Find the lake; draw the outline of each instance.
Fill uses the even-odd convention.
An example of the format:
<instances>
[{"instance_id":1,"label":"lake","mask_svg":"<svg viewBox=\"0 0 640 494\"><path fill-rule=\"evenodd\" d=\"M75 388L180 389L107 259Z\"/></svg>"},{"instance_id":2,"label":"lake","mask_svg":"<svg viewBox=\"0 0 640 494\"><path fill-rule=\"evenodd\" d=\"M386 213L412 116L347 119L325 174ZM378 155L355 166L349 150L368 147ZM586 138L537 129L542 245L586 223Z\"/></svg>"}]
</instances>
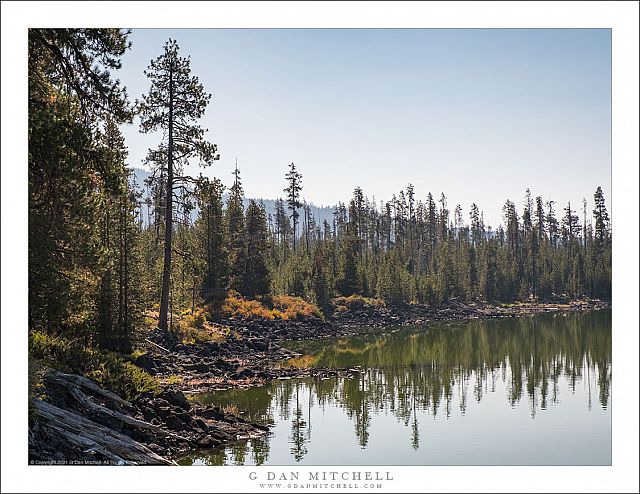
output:
<instances>
[{"instance_id":1,"label":"lake","mask_svg":"<svg viewBox=\"0 0 640 494\"><path fill-rule=\"evenodd\" d=\"M601 311L548 314L516 318L389 328L361 336L285 343L287 347L304 355L287 364L355 368L361 372L334 379L279 380L261 388L221 391L199 395L194 398L203 403L236 408L241 416L273 427L266 437L246 440L225 448L194 453L177 461L183 465L564 465L611 465L611 310Z\"/></svg>"}]
</instances>

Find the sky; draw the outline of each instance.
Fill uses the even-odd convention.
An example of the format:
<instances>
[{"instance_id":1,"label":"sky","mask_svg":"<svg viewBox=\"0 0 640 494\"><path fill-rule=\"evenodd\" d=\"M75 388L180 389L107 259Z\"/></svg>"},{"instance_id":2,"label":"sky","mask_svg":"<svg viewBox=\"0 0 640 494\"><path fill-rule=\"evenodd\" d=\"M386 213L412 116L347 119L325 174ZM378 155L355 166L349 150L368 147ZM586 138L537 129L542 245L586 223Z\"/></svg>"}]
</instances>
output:
<instances>
[{"instance_id":1,"label":"sky","mask_svg":"<svg viewBox=\"0 0 640 494\"><path fill-rule=\"evenodd\" d=\"M466 220L472 201L484 212L485 222L497 227L505 200L511 199L521 212L525 191L556 201L558 215L569 200L578 209L584 196L592 210L594 189L601 185L609 206L611 174L611 34L606 29L137 29L131 33L132 49L123 56L123 67L117 74L133 101L149 90L149 82L142 72L170 37L179 41L181 55L191 57L191 68L213 97L201 122L210 140L218 145L221 159L205 171L191 166L188 172L216 176L229 186L237 158L246 197L281 198L288 166L293 160L303 175L303 198L320 206L348 201L357 186L379 203L413 183L417 198L424 200L429 190L437 199L443 191L451 211L460 203ZM157 146L161 136L139 134L138 122L122 128L129 148L129 165L140 167L148 148Z\"/></svg>"}]
</instances>

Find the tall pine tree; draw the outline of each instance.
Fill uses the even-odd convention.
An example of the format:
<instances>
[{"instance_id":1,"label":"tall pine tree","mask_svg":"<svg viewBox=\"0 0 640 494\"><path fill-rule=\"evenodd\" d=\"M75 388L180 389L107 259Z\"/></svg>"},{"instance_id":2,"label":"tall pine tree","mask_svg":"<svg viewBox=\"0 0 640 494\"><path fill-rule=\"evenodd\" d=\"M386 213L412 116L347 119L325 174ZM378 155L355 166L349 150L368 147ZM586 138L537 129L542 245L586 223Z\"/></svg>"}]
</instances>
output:
<instances>
[{"instance_id":1,"label":"tall pine tree","mask_svg":"<svg viewBox=\"0 0 640 494\"><path fill-rule=\"evenodd\" d=\"M166 186L164 252L159 328L168 330L168 320L171 272L173 223L174 207L173 209L174 194L177 187L183 187L188 178L175 175L175 164L185 162L191 158L198 158L201 165L206 166L210 165L219 158L216 145L206 141L204 137L205 130L195 122L202 117L211 98L197 78L191 74L190 59L179 56L179 46L175 40L170 39L165 45L162 54L151 62L144 74L150 79L151 85L149 91L139 103L141 131L145 133L161 130L166 134Z\"/></svg>"}]
</instances>

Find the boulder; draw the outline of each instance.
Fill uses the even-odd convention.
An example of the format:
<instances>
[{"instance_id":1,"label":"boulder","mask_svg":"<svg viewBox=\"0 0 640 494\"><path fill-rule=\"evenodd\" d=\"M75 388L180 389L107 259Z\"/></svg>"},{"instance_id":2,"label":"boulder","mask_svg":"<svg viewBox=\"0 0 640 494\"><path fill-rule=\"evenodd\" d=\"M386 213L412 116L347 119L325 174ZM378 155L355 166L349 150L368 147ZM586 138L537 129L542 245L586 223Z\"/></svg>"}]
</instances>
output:
<instances>
[{"instance_id":1,"label":"boulder","mask_svg":"<svg viewBox=\"0 0 640 494\"><path fill-rule=\"evenodd\" d=\"M153 358L149 353L144 353L136 358L133 363L146 371L150 371L155 367L155 363Z\"/></svg>"},{"instance_id":2,"label":"boulder","mask_svg":"<svg viewBox=\"0 0 640 494\"><path fill-rule=\"evenodd\" d=\"M169 389L162 392L159 396L159 398L165 400L170 404L177 407L182 408L180 409L188 411L191 409L191 405L186 397L183 392L177 390L173 390Z\"/></svg>"},{"instance_id":3,"label":"boulder","mask_svg":"<svg viewBox=\"0 0 640 494\"><path fill-rule=\"evenodd\" d=\"M183 421L179 419L176 415L168 415L165 419L165 424L166 422L167 427L175 431L180 431L184 430L188 428L184 423Z\"/></svg>"}]
</instances>

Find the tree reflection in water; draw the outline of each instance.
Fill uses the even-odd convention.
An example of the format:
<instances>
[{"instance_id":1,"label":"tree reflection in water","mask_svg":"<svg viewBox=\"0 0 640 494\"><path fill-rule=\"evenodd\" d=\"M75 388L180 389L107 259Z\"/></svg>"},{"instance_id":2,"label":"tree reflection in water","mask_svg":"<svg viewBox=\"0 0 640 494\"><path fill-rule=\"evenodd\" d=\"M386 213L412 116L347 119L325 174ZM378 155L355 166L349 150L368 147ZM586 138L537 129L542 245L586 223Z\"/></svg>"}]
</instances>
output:
<instances>
[{"instance_id":1,"label":"tree reflection in water","mask_svg":"<svg viewBox=\"0 0 640 494\"><path fill-rule=\"evenodd\" d=\"M495 391L500 380L506 384L508 405L515 408L526 397L532 419L540 409L546 409L558 403L560 379L566 379L573 393L578 385L588 386L588 402L584 405L591 411L596 395L600 407L606 408L609 404L611 377L611 312L607 311L569 314L549 314L512 319L402 328L387 334L307 342L290 342L290 348L305 354L304 360L320 365L339 368L362 366L360 376L334 379L283 380L261 388L218 392L201 396L200 401L221 404L234 403L249 419L271 425L278 421L289 421L291 425L289 440L291 455L297 463L303 458L312 444L311 411L313 407L340 407L353 423L360 448L367 448L372 416L379 413L391 414L410 430L409 441L413 449L420 448L419 413L450 418L455 396L461 415L466 413L470 398L480 403L484 396ZM269 458L269 441L268 437L246 441L207 455L209 464L244 464L248 453L252 455L252 462L259 465Z\"/></svg>"}]
</instances>

